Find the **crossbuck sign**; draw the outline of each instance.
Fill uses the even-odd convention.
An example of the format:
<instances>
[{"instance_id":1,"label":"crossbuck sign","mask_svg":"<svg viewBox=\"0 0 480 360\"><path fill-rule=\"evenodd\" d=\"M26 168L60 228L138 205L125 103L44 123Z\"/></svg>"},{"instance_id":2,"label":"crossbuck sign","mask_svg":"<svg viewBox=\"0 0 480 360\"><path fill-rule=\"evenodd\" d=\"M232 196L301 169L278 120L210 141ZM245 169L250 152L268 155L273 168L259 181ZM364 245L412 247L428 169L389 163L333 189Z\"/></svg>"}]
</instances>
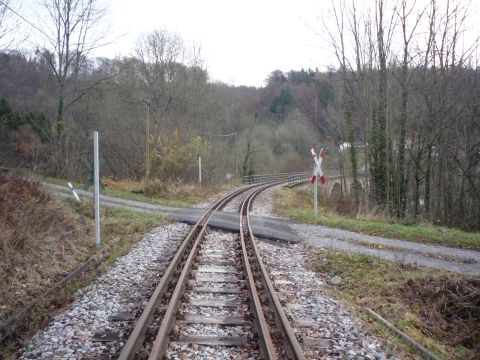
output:
<instances>
[{"instance_id":1,"label":"crossbuck sign","mask_svg":"<svg viewBox=\"0 0 480 360\"><path fill-rule=\"evenodd\" d=\"M325 151L322 147L318 156L317 155L314 149L312 147L311 151L315 164L313 175L311 179L311 184L315 184L317 176L318 177L319 177L322 184L324 184L326 180L323 174L322 167L321 167L324 155L325 155Z\"/></svg>"}]
</instances>

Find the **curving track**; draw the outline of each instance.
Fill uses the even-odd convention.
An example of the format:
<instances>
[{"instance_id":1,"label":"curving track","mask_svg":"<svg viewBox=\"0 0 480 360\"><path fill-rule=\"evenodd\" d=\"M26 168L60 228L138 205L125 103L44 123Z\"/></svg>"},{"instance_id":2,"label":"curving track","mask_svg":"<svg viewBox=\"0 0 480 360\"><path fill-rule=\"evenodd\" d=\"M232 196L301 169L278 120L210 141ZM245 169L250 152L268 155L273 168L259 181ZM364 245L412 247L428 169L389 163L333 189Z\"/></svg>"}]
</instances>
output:
<instances>
[{"instance_id":1,"label":"curving track","mask_svg":"<svg viewBox=\"0 0 480 360\"><path fill-rule=\"evenodd\" d=\"M158 359L175 354L175 350L184 345L223 347L234 356L244 353L267 359L285 358L304 359L303 353L293 332L276 295L253 239L249 218L249 210L256 195L263 190L279 183L270 183L243 188L216 202L193 227L182 243L153 294L120 354L119 359L147 358ZM221 239L208 236L208 223L215 212L221 209L228 203L247 191L239 210L239 220L242 230L239 235ZM204 335L212 325L220 327L224 334Z\"/></svg>"}]
</instances>

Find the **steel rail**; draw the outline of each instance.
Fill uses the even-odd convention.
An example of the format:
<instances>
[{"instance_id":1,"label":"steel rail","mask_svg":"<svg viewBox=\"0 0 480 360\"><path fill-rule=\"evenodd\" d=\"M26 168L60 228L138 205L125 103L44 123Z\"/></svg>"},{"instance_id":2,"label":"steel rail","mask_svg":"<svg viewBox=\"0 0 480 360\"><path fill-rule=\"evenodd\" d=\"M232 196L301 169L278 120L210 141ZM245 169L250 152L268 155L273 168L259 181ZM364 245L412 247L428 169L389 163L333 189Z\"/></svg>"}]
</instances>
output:
<instances>
[{"instance_id":1,"label":"steel rail","mask_svg":"<svg viewBox=\"0 0 480 360\"><path fill-rule=\"evenodd\" d=\"M204 226L194 242L179 278L159 328L149 356L149 360L160 360L167 351L169 340L169 335L175 323L176 313L180 305L180 301L185 289L188 278L197 253L197 250L202 239L202 236L207 226ZM256 184L245 189L244 191L260 186ZM206 225L214 213L213 211L205 222ZM279 182L269 183L270 187L271 186ZM225 203L231 199L232 197L224 201ZM255 287L254 283L250 285ZM263 336L259 336L260 339Z\"/></svg>"},{"instance_id":2,"label":"steel rail","mask_svg":"<svg viewBox=\"0 0 480 360\"><path fill-rule=\"evenodd\" d=\"M197 221L183 241L159 282L129 337L126 343L123 347L118 359L121 360L128 360L133 359L135 355L143 343L148 326L151 324L156 309L167 290L174 273L181 261L185 256L188 249L191 247L194 236L205 230L205 225L217 210L222 208L226 203L242 193L254 187L258 186L258 184L245 187L231 193L218 201L208 209L206 213Z\"/></svg>"},{"instance_id":3,"label":"steel rail","mask_svg":"<svg viewBox=\"0 0 480 360\"><path fill-rule=\"evenodd\" d=\"M186 284L196 256L198 248L207 226L203 226L201 230L197 235L176 285L168 306L163 318L155 340L150 353L149 360L160 360L165 352L166 352L170 338L170 333L174 325L177 311L180 305L180 301L185 289ZM208 217L205 222L206 225L212 216L213 216L214 212L212 212Z\"/></svg>"},{"instance_id":4,"label":"steel rail","mask_svg":"<svg viewBox=\"0 0 480 360\"><path fill-rule=\"evenodd\" d=\"M246 220L244 214L245 207L252 194L249 194L242 202L240 209L240 240L243 254L242 258L247 280L246 284L252 301L251 309L254 314L254 320L256 324L260 346L263 356L267 359L277 359L277 355L270 334L270 328L264 314L262 305L258 293L252 271L245 238L250 235L245 231ZM254 192L259 192L272 185L263 186Z\"/></svg>"},{"instance_id":5,"label":"steel rail","mask_svg":"<svg viewBox=\"0 0 480 360\"><path fill-rule=\"evenodd\" d=\"M277 296L267 270L262 260L257 246L254 240L255 238L252 231L249 213L252 207L253 201L258 194L271 185L267 185L251 193L245 200L246 208L244 208L244 204L242 204L242 212L245 211L249 237L254 252L254 256L261 271L263 278L263 282L270 300L270 304L273 304L276 323L282 334L284 346L288 356L291 359L303 360L305 357L302 349L286 316L282 306Z\"/></svg>"}]
</instances>

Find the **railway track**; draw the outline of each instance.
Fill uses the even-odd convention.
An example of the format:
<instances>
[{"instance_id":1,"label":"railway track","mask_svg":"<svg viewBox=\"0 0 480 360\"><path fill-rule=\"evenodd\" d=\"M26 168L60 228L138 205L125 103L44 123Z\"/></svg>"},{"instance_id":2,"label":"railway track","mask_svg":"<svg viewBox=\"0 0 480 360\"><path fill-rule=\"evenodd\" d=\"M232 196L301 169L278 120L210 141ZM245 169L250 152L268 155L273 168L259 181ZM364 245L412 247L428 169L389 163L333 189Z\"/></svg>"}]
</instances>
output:
<instances>
[{"instance_id":1,"label":"railway track","mask_svg":"<svg viewBox=\"0 0 480 360\"><path fill-rule=\"evenodd\" d=\"M214 356L209 352L213 348L222 350L224 354L236 358L245 356L272 359L282 358L303 359L303 352L292 330L274 290L253 238L248 214L257 193L277 183L270 183L241 189L216 202L193 227L183 241L121 351L118 359L160 359L164 357L181 358L186 345L195 347L198 357L208 358ZM239 210L240 233L211 236L208 224L213 214L242 193L243 197ZM202 349L206 351L202 356Z\"/></svg>"}]
</instances>

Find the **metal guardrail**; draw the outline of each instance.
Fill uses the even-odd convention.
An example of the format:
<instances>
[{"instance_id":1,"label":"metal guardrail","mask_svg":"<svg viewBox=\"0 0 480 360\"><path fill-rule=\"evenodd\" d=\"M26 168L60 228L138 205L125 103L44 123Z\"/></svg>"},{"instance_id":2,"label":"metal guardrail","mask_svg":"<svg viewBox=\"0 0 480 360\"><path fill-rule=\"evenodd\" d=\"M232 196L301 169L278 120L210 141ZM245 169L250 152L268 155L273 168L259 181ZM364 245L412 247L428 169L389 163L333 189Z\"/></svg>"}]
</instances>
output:
<instances>
[{"instance_id":1,"label":"metal guardrail","mask_svg":"<svg viewBox=\"0 0 480 360\"><path fill-rule=\"evenodd\" d=\"M277 173L271 174L263 174L247 176L243 176L243 183L248 184L254 184L262 182L266 182L282 180L288 181L288 186L293 186L310 180L312 176L311 170L306 172ZM327 175L326 176L327 181L332 181L341 179L342 177L338 172L334 172ZM357 174L358 178L366 177L364 174Z\"/></svg>"},{"instance_id":2,"label":"metal guardrail","mask_svg":"<svg viewBox=\"0 0 480 360\"><path fill-rule=\"evenodd\" d=\"M288 181L289 185L297 183L302 182L311 177L311 172L292 172L290 173L282 173L264 174L245 176L243 178L243 182L247 184L254 184L262 182L266 182L282 180Z\"/></svg>"}]
</instances>

